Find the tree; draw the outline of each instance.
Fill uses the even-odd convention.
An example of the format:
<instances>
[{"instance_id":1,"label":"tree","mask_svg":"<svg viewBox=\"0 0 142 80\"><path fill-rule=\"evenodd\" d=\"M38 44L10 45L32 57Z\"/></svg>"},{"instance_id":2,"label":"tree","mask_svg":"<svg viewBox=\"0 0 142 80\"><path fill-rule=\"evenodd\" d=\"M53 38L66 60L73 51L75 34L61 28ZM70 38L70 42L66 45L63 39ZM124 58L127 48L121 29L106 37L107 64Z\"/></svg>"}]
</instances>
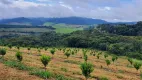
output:
<instances>
[{"instance_id":1,"label":"tree","mask_svg":"<svg viewBox=\"0 0 142 80\"><path fill-rule=\"evenodd\" d=\"M68 51L66 53L65 51L65 55L67 56L67 59L70 55L70 52Z\"/></svg>"},{"instance_id":2,"label":"tree","mask_svg":"<svg viewBox=\"0 0 142 80\"><path fill-rule=\"evenodd\" d=\"M20 48L18 45L17 47L18 51Z\"/></svg>"},{"instance_id":3,"label":"tree","mask_svg":"<svg viewBox=\"0 0 142 80\"><path fill-rule=\"evenodd\" d=\"M86 55L84 55L84 61L87 62L88 58L88 56Z\"/></svg>"},{"instance_id":4,"label":"tree","mask_svg":"<svg viewBox=\"0 0 142 80\"><path fill-rule=\"evenodd\" d=\"M100 57L98 54L97 56L98 60Z\"/></svg>"},{"instance_id":5,"label":"tree","mask_svg":"<svg viewBox=\"0 0 142 80\"><path fill-rule=\"evenodd\" d=\"M46 67L51 60L51 57L50 56L42 55L40 59L41 59L41 61L43 64L45 68L45 72L46 71Z\"/></svg>"},{"instance_id":6,"label":"tree","mask_svg":"<svg viewBox=\"0 0 142 80\"><path fill-rule=\"evenodd\" d=\"M106 60L107 67L108 66L111 64L110 60Z\"/></svg>"},{"instance_id":7,"label":"tree","mask_svg":"<svg viewBox=\"0 0 142 80\"><path fill-rule=\"evenodd\" d=\"M108 56L108 54L106 54L105 53L104 58L107 58Z\"/></svg>"},{"instance_id":8,"label":"tree","mask_svg":"<svg viewBox=\"0 0 142 80\"><path fill-rule=\"evenodd\" d=\"M82 71L82 74L85 76L86 80L89 78L91 73L93 72L94 68L93 64L85 62L83 63L82 63L80 67Z\"/></svg>"},{"instance_id":9,"label":"tree","mask_svg":"<svg viewBox=\"0 0 142 80\"><path fill-rule=\"evenodd\" d=\"M132 65L133 64L133 60L130 58L128 58L129 63Z\"/></svg>"},{"instance_id":10,"label":"tree","mask_svg":"<svg viewBox=\"0 0 142 80\"><path fill-rule=\"evenodd\" d=\"M12 49L12 45L10 44L7 46L11 49Z\"/></svg>"},{"instance_id":11,"label":"tree","mask_svg":"<svg viewBox=\"0 0 142 80\"><path fill-rule=\"evenodd\" d=\"M46 52L48 48L47 47L43 48L45 49Z\"/></svg>"},{"instance_id":12,"label":"tree","mask_svg":"<svg viewBox=\"0 0 142 80\"><path fill-rule=\"evenodd\" d=\"M3 60L4 58L5 53L6 55L6 49L0 49L0 55L2 55Z\"/></svg>"},{"instance_id":13,"label":"tree","mask_svg":"<svg viewBox=\"0 0 142 80\"><path fill-rule=\"evenodd\" d=\"M17 60L21 62L23 59L22 53L18 51L15 56L16 56Z\"/></svg>"},{"instance_id":14,"label":"tree","mask_svg":"<svg viewBox=\"0 0 142 80\"><path fill-rule=\"evenodd\" d=\"M30 53L31 48L30 47L27 48L28 50L29 55Z\"/></svg>"},{"instance_id":15,"label":"tree","mask_svg":"<svg viewBox=\"0 0 142 80\"><path fill-rule=\"evenodd\" d=\"M112 58L113 64L114 62L116 59L117 58L113 56Z\"/></svg>"},{"instance_id":16,"label":"tree","mask_svg":"<svg viewBox=\"0 0 142 80\"><path fill-rule=\"evenodd\" d=\"M133 65L137 71L139 70L142 64L138 62L135 62Z\"/></svg>"},{"instance_id":17,"label":"tree","mask_svg":"<svg viewBox=\"0 0 142 80\"><path fill-rule=\"evenodd\" d=\"M53 50L50 50L50 52L52 55L52 57L55 53L55 49L51 49Z\"/></svg>"}]
</instances>

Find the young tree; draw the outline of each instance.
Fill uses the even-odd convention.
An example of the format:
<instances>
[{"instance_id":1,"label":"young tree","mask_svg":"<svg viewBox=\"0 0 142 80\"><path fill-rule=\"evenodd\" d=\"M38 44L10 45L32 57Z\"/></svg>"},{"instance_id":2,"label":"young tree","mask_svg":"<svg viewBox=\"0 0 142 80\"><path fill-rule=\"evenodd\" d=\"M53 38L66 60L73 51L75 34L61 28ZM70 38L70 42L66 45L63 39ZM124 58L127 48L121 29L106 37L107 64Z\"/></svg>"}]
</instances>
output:
<instances>
[{"instance_id":1,"label":"young tree","mask_svg":"<svg viewBox=\"0 0 142 80\"><path fill-rule=\"evenodd\" d=\"M114 62L116 59L117 58L113 56L112 58L113 64Z\"/></svg>"},{"instance_id":2,"label":"young tree","mask_svg":"<svg viewBox=\"0 0 142 80\"><path fill-rule=\"evenodd\" d=\"M0 55L2 55L3 60L4 58L5 53L6 55L6 49L0 49Z\"/></svg>"},{"instance_id":3,"label":"young tree","mask_svg":"<svg viewBox=\"0 0 142 80\"><path fill-rule=\"evenodd\" d=\"M55 49L51 49L53 50L50 50L50 52L52 55L52 57L55 53Z\"/></svg>"},{"instance_id":4,"label":"young tree","mask_svg":"<svg viewBox=\"0 0 142 80\"><path fill-rule=\"evenodd\" d=\"M139 70L142 64L138 62L135 62L133 65L137 71Z\"/></svg>"},{"instance_id":5,"label":"young tree","mask_svg":"<svg viewBox=\"0 0 142 80\"><path fill-rule=\"evenodd\" d=\"M133 62L133 59L129 58L128 59L129 62L132 66Z\"/></svg>"},{"instance_id":6,"label":"young tree","mask_svg":"<svg viewBox=\"0 0 142 80\"><path fill-rule=\"evenodd\" d=\"M106 60L107 67L108 66L111 64L110 60Z\"/></svg>"},{"instance_id":7,"label":"young tree","mask_svg":"<svg viewBox=\"0 0 142 80\"><path fill-rule=\"evenodd\" d=\"M88 58L88 56L86 55L84 55L84 61L87 62Z\"/></svg>"},{"instance_id":8,"label":"young tree","mask_svg":"<svg viewBox=\"0 0 142 80\"><path fill-rule=\"evenodd\" d=\"M29 54L30 54L30 52L31 48L29 46L27 49Z\"/></svg>"},{"instance_id":9,"label":"young tree","mask_svg":"<svg viewBox=\"0 0 142 80\"><path fill-rule=\"evenodd\" d=\"M41 59L41 61L43 64L45 68L45 72L46 71L46 67L51 60L51 57L50 56L42 55L40 59Z\"/></svg>"},{"instance_id":10,"label":"young tree","mask_svg":"<svg viewBox=\"0 0 142 80\"><path fill-rule=\"evenodd\" d=\"M65 57L66 55L68 59L70 55L70 52L68 50L66 53L65 51Z\"/></svg>"},{"instance_id":11,"label":"young tree","mask_svg":"<svg viewBox=\"0 0 142 80\"><path fill-rule=\"evenodd\" d=\"M45 49L46 52L48 48L47 47L43 48Z\"/></svg>"},{"instance_id":12,"label":"young tree","mask_svg":"<svg viewBox=\"0 0 142 80\"><path fill-rule=\"evenodd\" d=\"M12 45L10 44L7 46L11 49L12 49Z\"/></svg>"},{"instance_id":13,"label":"young tree","mask_svg":"<svg viewBox=\"0 0 142 80\"><path fill-rule=\"evenodd\" d=\"M20 50L20 47L18 46L17 45L17 49Z\"/></svg>"},{"instance_id":14,"label":"young tree","mask_svg":"<svg viewBox=\"0 0 142 80\"><path fill-rule=\"evenodd\" d=\"M97 59L101 58L99 57L101 56L97 55Z\"/></svg>"},{"instance_id":15,"label":"young tree","mask_svg":"<svg viewBox=\"0 0 142 80\"><path fill-rule=\"evenodd\" d=\"M86 80L91 76L89 75L93 72L94 68L93 64L84 62L85 63L82 63L80 67L82 71L82 74L85 76Z\"/></svg>"},{"instance_id":16,"label":"young tree","mask_svg":"<svg viewBox=\"0 0 142 80\"><path fill-rule=\"evenodd\" d=\"M20 63L23 59L22 53L18 51L15 56L16 56L17 59Z\"/></svg>"},{"instance_id":17,"label":"young tree","mask_svg":"<svg viewBox=\"0 0 142 80\"><path fill-rule=\"evenodd\" d=\"M104 58L107 58L108 56L108 54L106 54L105 53Z\"/></svg>"}]
</instances>

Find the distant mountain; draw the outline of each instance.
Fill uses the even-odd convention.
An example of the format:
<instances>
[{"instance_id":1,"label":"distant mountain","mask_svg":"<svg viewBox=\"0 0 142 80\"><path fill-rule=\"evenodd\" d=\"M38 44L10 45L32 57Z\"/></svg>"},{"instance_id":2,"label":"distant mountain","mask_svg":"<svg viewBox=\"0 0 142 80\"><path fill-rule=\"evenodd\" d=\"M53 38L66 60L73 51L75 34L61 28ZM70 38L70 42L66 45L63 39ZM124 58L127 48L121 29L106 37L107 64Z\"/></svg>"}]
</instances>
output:
<instances>
[{"instance_id":1,"label":"distant mountain","mask_svg":"<svg viewBox=\"0 0 142 80\"><path fill-rule=\"evenodd\" d=\"M26 24L37 25L42 25L47 22L58 23L62 23L76 25L86 25L101 24L107 24L112 22L108 22L104 20L98 19L87 18L79 17L70 17L56 18L32 18L18 17L19 18L5 19L0 20L0 24L20 24L24 25L22 24L28 25ZM135 24L132 22L128 23L130 22L119 22L119 24L125 23L130 24ZM114 24L118 24L116 23L111 23Z\"/></svg>"}]
</instances>

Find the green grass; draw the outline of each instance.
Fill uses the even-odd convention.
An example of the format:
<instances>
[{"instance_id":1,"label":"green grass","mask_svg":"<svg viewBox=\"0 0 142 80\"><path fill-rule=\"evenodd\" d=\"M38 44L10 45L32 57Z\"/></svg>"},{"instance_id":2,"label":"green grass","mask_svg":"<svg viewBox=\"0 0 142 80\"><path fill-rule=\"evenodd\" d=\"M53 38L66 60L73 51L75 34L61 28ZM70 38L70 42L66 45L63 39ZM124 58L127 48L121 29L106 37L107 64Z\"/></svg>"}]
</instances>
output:
<instances>
[{"instance_id":1,"label":"green grass","mask_svg":"<svg viewBox=\"0 0 142 80\"><path fill-rule=\"evenodd\" d=\"M43 25L50 26L52 26L57 29L55 31L58 33L69 33L79 30L83 30L83 28L82 27L78 28L74 26L76 25L69 25L61 23L60 24L56 24L48 22Z\"/></svg>"}]
</instances>

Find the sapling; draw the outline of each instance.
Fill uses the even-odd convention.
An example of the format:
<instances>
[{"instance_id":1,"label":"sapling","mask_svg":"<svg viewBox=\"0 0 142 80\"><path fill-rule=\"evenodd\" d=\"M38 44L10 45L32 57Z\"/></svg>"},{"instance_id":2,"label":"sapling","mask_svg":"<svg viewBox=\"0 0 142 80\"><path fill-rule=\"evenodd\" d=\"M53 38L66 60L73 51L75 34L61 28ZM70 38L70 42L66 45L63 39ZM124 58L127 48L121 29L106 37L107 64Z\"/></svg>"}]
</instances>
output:
<instances>
[{"instance_id":1,"label":"sapling","mask_svg":"<svg viewBox=\"0 0 142 80\"><path fill-rule=\"evenodd\" d=\"M30 54L30 52L31 48L29 47L26 49L28 50L28 54Z\"/></svg>"},{"instance_id":2,"label":"sapling","mask_svg":"<svg viewBox=\"0 0 142 80\"><path fill-rule=\"evenodd\" d=\"M2 55L2 59L4 60L4 56L6 53L6 49L0 49L0 55Z\"/></svg>"},{"instance_id":3,"label":"sapling","mask_svg":"<svg viewBox=\"0 0 142 80\"><path fill-rule=\"evenodd\" d=\"M133 59L129 58L128 59L129 62L132 66L133 62Z\"/></svg>"},{"instance_id":4,"label":"sapling","mask_svg":"<svg viewBox=\"0 0 142 80\"><path fill-rule=\"evenodd\" d=\"M68 59L70 55L70 52L68 50L66 53L65 51L65 57L66 55Z\"/></svg>"},{"instance_id":5,"label":"sapling","mask_svg":"<svg viewBox=\"0 0 142 80\"><path fill-rule=\"evenodd\" d=\"M51 60L51 57L50 56L42 55L41 58L40 58L42 63L43 63L45 70L46 72L46 67Z\"/></svg>"},{"instance_id":6,"label":"sapling","mask_svg":"<svg viewBox=\"0 0 142 80\"><path fill-rule=\"evenodd\" d=\"M135 62L133 65L137 71L139 70L142 64L138 62Z\"/></svg>"},{"instance_id":7,"label":"sapling","mask_svg":"<svg viewBox=\"0 0 142 80\"><path fill-rule=\"evenodd\" d=\"M108 54L106 54L105 53L104 58L107 58L108 56Z\"/></svg>"},{"instance_id":8,"label":"sapling","mask_svg":"<svg viewBox=\"0 0 142 80\"><path fill-rule=\"evenodd\" d=\"M112 58L113 64L114 62L116 59L117 58L113 56Z\"/></svg>"},{"instance_id":9,"label":"sapling","mask_svg":"<svg viewBox=\"0 0 142 80\"><path fill-rule=\"evenodd\" d=\"M51 49L53 50L50 50L50 52L52 55L52 57L55 53L55 49Z\"/></svg>"},{"instance_id":10,"label":"sapling","mask_svg":"<svg viewBox=\"0 0 142 80\"><path fill-rule=\"evenodd\" d=\"M108 66L111 64L110 60L106 60L107 67Z\"/></svg>"},{"instance_id":11,"label":"sapling","mask_svg":"<svg viewBox=\"0 0 142 80\"><path fill-rule=\"evenodd\" d=\"M22 53L18 51L15 56L16 56L17 59L20 63L23 59Z\"/></svg>"},{"instance_id":12,"label":"sapling","mask_svg":"<svg viewBox=\"0 0 142 80\"><path fill-rule=\"evenodd\" d=\"M82 71L82 73L85 77L86 80L89 78L91 73L93 72L94 68L93 64L85 62L83 63L82 63L80 67Z\"/></svg>"}]
</instances>

